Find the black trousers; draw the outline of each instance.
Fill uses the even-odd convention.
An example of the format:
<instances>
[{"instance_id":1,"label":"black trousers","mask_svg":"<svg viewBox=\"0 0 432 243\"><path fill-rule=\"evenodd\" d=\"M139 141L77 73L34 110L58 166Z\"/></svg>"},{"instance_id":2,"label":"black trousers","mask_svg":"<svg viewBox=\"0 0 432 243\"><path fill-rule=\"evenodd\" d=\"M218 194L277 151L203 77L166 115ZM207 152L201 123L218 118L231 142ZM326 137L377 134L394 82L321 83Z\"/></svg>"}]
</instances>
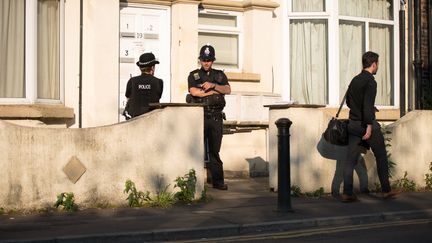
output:
<instances>
[{"instance_id":1,"label":"black trousers","mask_svg":"<svg viewBox=\"0 0 432 243\"><path fill-rule=\"evenodd\" d=\"M350 120L348 127L349 138L348 151L346 163L344 167L344 182L343 193L349 195L353 195L353 173L354 167L357 163L359 154L360 156L362 138L361 137L365 132L365 128L362 128L361 121L354 121ZM383 135L381 131L381 127L378 122L374 121L373 124L372 134L370 138L365 141L370 147L376 159L377 171L382 191L385 192L389 192L391 189L389 181L388 162L387 153L385 148L385 144Z\"/></svg>"},{"instance_id":2,"label":"black trousers","mask_svg":"<svg viewBox=\"0 0 432 243\"><path fill-rule=\"evenodd\" d=\"M208 143L208 151L209 161L208 168L210 171L213 185L220 185L224 184L224 180L223 163L220 158L219 154L221 146L222 139L223 133L223 126L222 113L215 113L205 114L204 121L204 136Z\"/></svg>"}]
</instances>

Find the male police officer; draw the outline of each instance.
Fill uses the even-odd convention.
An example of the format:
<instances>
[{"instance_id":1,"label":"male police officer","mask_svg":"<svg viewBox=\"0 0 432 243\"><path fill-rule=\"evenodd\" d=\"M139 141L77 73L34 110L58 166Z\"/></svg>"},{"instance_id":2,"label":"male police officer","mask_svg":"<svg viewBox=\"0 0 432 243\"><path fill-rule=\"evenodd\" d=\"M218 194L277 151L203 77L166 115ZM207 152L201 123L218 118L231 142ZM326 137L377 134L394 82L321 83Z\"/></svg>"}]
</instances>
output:
<instances>
[{"instance_id":1,"label":"male police officer","mask_svg":"<svg viewBox=\"0 0 432 243\"><path fill-rule=\"evenodd\" d=\"M204 136L208 143L209 165L213 187L222 190L227 190L228 186L224 182L223 163L220 158L219 153L222 141L223 123L223 117L224 115L222 111L225 105L224 95L232 92L226 76L221 70L212 69L212 65L215 60L215 51L213 47L207 44L201 48L199 57L201 68L190 72L188 79L188 84L189 92L192 97L192 102L204 104Z\"/></svg>"},{"instance_id":2,"label":"male police officer","mask_svg":"<svg viewBox=\"0 0 432 243\"><path fill-rule=\"evenodd\" d=\"M133 117L135 117L153 110L149 107L149 103L158 103L162 95L163 89L163 80L154 77L155 68L155 64L159 64L159 62L155 57L153 53L145 53L140 56L139 61L135 64L141 69L142 75L133 77L128 81L125 95L128 99L128 101L123 114L127 120Z\"/></svg>"}]
</instances>

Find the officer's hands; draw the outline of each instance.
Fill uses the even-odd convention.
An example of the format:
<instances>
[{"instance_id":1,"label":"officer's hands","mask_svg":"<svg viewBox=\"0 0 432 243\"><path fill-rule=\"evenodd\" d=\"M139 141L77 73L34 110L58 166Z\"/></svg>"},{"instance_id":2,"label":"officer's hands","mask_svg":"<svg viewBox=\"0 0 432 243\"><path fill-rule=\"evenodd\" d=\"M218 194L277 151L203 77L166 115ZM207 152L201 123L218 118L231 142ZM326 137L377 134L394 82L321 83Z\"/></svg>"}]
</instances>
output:
<instances>
[{"instance_id":1,"label":"officer's hands","mask_svg":"<svg viewBox=\"0 0 432 243\"><path fill-rule=\"evenodd\" d=\"M216 86L216 84L210 82L206 82L202 84L201 87L205 92L207 92L213 90Z\"/></svg>"},{"instance_id":2,"label":"officer's hands","mask_svg":"<svg viewBox=\"0 0 432 243\"><path fill-rule=\"evenodd\" d=\"M366 132L362 138L363 140L367 140L371 137L372 133L372 125L370 124L368 124L366 130Z\"/></svg>"}]
</instances>

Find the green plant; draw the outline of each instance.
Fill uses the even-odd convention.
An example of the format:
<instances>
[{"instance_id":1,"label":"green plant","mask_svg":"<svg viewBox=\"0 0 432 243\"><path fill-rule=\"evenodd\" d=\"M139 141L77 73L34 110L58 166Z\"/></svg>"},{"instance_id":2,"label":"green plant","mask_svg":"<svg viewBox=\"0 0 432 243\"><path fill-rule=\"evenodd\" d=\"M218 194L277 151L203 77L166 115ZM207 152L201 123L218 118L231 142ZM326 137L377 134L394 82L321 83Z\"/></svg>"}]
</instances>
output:
<instances>
[{"instance_id":1,"label":"green plant","mask_svg":"<svg viewBox=\"0 0 432 243\"><path fill-rule=\"evenodd\" d=\"M207 194L207 185L204 185L204 188L202 192L201 191L201 195L199 201L202 202L208 202L212 200L210 199L212 199L210 195Z\"/></svg>"},{"instance_id":2,"label":"green plant","mask_svg":"<svg viewBox=\"0 0 432 243\"><path fill-rule=\"evenodd\" d=\"M400 188L406 191L416 191L416 183L412 180L408 179L407 175L407 171L405 171L403 178L399 179L394 182L393 187L398 188Z\"/></svg>"},{"instance_id":3,"label":"green plant","mask_svg":"<svg viewBox=\"0 0 432 243\"><path fill-rule=\"evenodd\" d=\"M428 190L432 190L432 173L429 173L425 174L425 179L426 185L425 189ZM430 162L429 169L430 172L432 172L432 162Z\"/></svg>"},{"instance_id":4,"label":"green plant","mask_svg":"<svg viewBox=\"0 0 432 243\"><path fill-rule=\"evenodd\" d=\"M78 209L78 205L76 204L75 203L74 195L72 192L68 193L63 193L65 192L61 193L57 196L57 200L54 205L57 209L58 208L61 206L63 210L70 211L75 211Z\"/></svg>"},{"instance_id":5,"label":"green plant","mask_svg":"<svg viewBox=\"0 0 432 243\"><path fill-rule=\"evenodd\" d=\"M291 196L295 197L299 197L303 195L303 193L301 191L300 187L296 185L292 185L291 188Z\"/></svg>"},{"instance_id":6,"label":"green plant","mask_svg":"<svg viewBox=\"0 0 432 243\"><path fill-rule=\"evenodd\" d=\"M134 182L129 179L125 182L125 186L124 193L128 194L127 200L130 207L139 207L143 205L145 201L150 201L149 193L148 191L144 193L145 192L139 191L137 190Z\"/></svg>"},{"instance_id":7,"label":"green plant","mask_svg":"<svg viewBox=\"0 0 432 243\"><path fill-rule=\"evenodd\" d=\"M431 110L432 108L432 94L430 91L429 94L425 95L425 97L423 99L423 109L427 110Z\"/></svg>"},{"instance_id":8,"label":"green plant","mask_svg":"<svg viewBox=\"0 0 432 243\"><path fill-rule=\"evenodd\" d=\"M321 187L313 192L308 192L304 194L309 197L314 197L318 198L322 197L323 193L324 195L324 191L323 187Z\"/></svg>"},{"instance_id":9,"label":"green plant","mask_svg":"<svg viewBox=\"0 0 432 243\"><path fill-rule=\"evenodd\" d=\"M374 192L381 192L382 191L380 183L376 183L375 181L374 185L374 189L371 190Z\"/></svg>"},{"instance_id":10,"label":"green plant","mask_svg":"<svg viewBox=\"0 0 432 243\"><path fill-rule=\"evenodd\" d=\"M193 170L192 168L189 172L182 177L177 177L175 181L176 183L175 187L179 187L180 191L175 194L176 199L181 202L185 202L188 203L193 201L195 196L196 184L197 180L195 172L194 168Z\"/></svg>"},{"instance_id":11,"label":"green plant","mask_svg":"<svg viewBox=\"0 0 432 243\"><path fill-rule=\"evenodd\" d=\"M394 173L396 165L396 163L395 162L391 160L391 154L389 151L392 145L391 144L392 137L391 139L390 135L392 132L387 129L385 125L382 124L381 126L381 130L383 134L384 138L387 155L388 161L389 177L390 179L393 178Z\"/></svg>"},{"instance_id":12,"label":"green plant","mask_svg":"<svg viewBox=\"0 0 432 243\"><path fill-rule=\"evenodd\" d=\"M5 214L5 212L4 208L0 207L0 214Z\"/></svg>"},{"instance_id":13,"label":"green plant","mask_svg":"<svg viewBox=\"0 0 432 243\"><path fill-rule=\"evenodd\" d=\"M175 199L172 193L171 194L168 190L169 185L167 185L164 189L157 193L155 197L153 197L147 202L149 206L154 207L156 207L167 208L171 206L175 203Z\"/></svg>"}]
</instances>

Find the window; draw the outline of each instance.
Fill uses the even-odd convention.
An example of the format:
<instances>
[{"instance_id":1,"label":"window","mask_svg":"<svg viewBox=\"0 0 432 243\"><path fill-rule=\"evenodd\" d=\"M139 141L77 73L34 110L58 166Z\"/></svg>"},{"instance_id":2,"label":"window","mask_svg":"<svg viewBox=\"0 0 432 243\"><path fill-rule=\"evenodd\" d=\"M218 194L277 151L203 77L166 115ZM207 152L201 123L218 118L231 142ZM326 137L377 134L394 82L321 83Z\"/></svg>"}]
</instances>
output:
<instances>
[{"instance_id":1,"label":"window","mask_svg":"<svg viewBox=\"0 0 432 243\"><path fill-rule=\"evenodd\" d=\"M208 44L212 45L216 51L216 60L214 64L217 68L237 70L241 68L240 52L241 48L240 44L241 34L241 17L239 13L212 11L201 11L198 16L198 26L199 30L198 37L198 53L201 46Z\"/></svg>"},{"instance_id":2,"label":"window","mask_svg":"<svg viewBox=\"0 0 432 243\"><path fill-rule=\"evenodd\" d=\"M306 104L322 104L339 105L352 78L362 70L362 54L367 51L373 51L379 54L379 69L375 77L377 84L377 90L376 105L393 106L398 104L396 92L399 77L395 70L398 61L396 53L398 53L397 36L397 29L398 17L393 7L398 6L398 0L341 0L337 1L321 0L292 0L287 2L287 22L288 42L289 64L288 75L290 82L289 89L286 94L292 100Z\"/></svg>"},{"instance_id":3,"label":"window","mask_svg":"<svg viewBox=\"0 0 432 243\"><path fill-rule=\"evenodd\" d=\"M305 104L327 104L327 24L325 20L291 20L290 25L291 42L290 45L291 52L290 59L291 63L290 67L291 71L291 97L300 103Z\"/></svg>"},{"instance_id":4,"label":"window","mask_svg":"<svg viewBox=\"0 0 432 243\"><path fill-rule=\"evenodd\" d=\"M290 48L290 78L291 82L290 91L290 95L291 99L303 104L327 104L328 100L328 39L327 35L328 31L328 20L326 19L325 4L325 0L314 0L308 1L292 0L292 10L293 16L289 22ZM318 17L311 18L312 15L318 15Z\"/></svg>"},{"instance_id":5,"label":"window","mask_svg":"<svg viewBox=\"0 0 432 243\"><path fill-rule=\"evenodd\" d=\"M55 0L40 0L36 1L14 0L3 0L0 4L0 17L2 25L0 25L0 48L6 52L0 56L0 101L11 103L32 103L38 101L60 100L60 42L61 18L60 14L63 7L63 1Z\"/></svg>"},{"instance_id":6,"label":"window","mask_svg":"<svg viewBox=\"0 0 432 243\"><path fill-rule=\"evenodd\" d=\"M393 63L394 56L393 43L393 6L391 0L372 0L368 1L348 0L340 0L339 3L339 36L340 58L340 99L342 99L345 91L353 76L359 73L362 68L361 57L365 51L373 51L379 54L379 69L375 77L377 84L377 88L376 105L394 105Z\"/></svg>"},{"instance_id":7,"label":"window","mask_svg":"<svg viewBox=\"0 0 432 243\"><path fill-rule=\"evenodd\" d=\"M321 12L325 11L325 0L306 0L308 1L302 0L293 0L292 3L292 11L295 12Z\"/></svg>"}]
</instances>

